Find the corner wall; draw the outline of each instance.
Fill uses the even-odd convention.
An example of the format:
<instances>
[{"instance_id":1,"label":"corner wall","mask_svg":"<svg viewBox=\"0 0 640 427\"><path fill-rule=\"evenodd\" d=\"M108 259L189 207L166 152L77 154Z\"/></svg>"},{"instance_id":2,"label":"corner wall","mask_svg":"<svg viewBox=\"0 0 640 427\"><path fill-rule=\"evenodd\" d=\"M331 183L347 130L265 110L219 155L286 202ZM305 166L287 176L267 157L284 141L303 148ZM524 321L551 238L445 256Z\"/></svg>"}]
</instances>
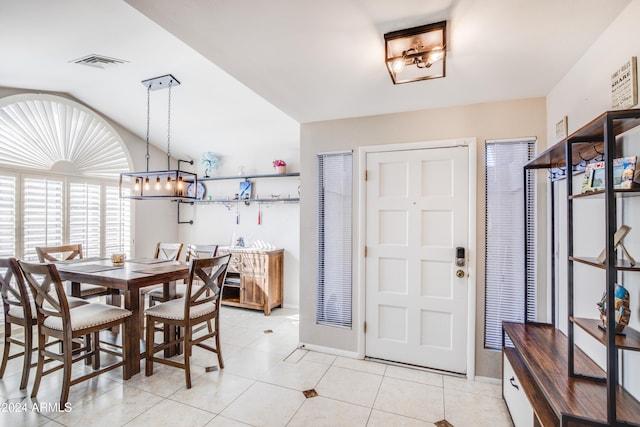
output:
<instances>
[{"instance_id":1,"label":"corner wall","mask_svg":"<svg viewBox=\"0 0 640 427\"><path fill-rule=\"evenodd\" d=\"M476 334L476 375L497 378L501 377L501 354L497 351L485 350L483 346L484 304L484 254L485 204L484 191L485 181L484 140L529 137L538 137L538 151L546 148L546 119L545 100L541 98L471 105L460 107L430 110L302 124L301 129L301 152L300 156L301 192L300 216L304 219L300 226L300 341L312 345L331 348L344 353L364 353L364 349L358 349L358 328L363 328L364 314L357 311L357 302L364 290L356 288L360 280L357 270L359 251L356 245L359 240L358 227L354 225L353 300L353 329L349 330L316 325L315 320L317 267L317 178L316 155L323 152L353 150L354 159L353 218L359 218L358 201L360 196L358 190L358 147L386 144L441 140L471 137L477 138L478 144L477 175L478 215L477 221ZM541 229L545 229L546 225L540 225Z\"/></svg>"},{"instance_id":2,"label":"corner wall","mask_svg":"<svg viewBox=\"0 0 640 427\"><path fill-rule=\"evenodd\" d=\"M585 54L552 90L547 97L548 133L550 140L555 131L554 124L567 115L569 134L611 108L611 75L633 56L640 56L640 45L634 42L640 38L640 2L632 2L596 41ZM595 256L604 245L604 204L592 199L577 201L574 219L575 238L574 243L576 256ZM601 297L605 282L604 272L575 266L575 282L580 289L575 299L574 308L576 316L596 319L600 316L595 304ZM563 180L557 193L560 202L559 219L557 233L559 242L558 255L559 313L560 329L567 331L567 301L565 296L567 288L566 257L566 203L566 184ZM637 260L640 255L640 201L635 198L625 198L623 203L618 199L618 224L631 225L632 231L624 240L625 247ZM636 397L640 398L640 352L620 351L622 385ZM631 295L631 316L630 325L636 330L640 329L640 276L633 272L619 274L619 281L625 285ZM605 360L604 347L576 327L576 343L603 366ZM634 131L624 139L625 155L640 155L640 132ZM573 179L580 182L581 175Z\"/></svg>"}]
</instances>

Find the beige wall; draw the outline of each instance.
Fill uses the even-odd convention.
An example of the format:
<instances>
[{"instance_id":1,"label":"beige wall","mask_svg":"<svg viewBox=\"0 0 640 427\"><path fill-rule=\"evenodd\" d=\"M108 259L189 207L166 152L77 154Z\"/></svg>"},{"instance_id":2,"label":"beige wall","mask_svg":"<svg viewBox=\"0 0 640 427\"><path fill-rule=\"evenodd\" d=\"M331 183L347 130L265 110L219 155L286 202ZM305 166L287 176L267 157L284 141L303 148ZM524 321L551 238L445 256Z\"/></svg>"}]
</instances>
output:
<instances>
[{"instance_id":1,"label":"beige wall","mask_svg":"<svg viewBox=\"0 0 640 427\"><path fill-rule=\"evenodd\" d=\"M163 201L133 201L134 221L132 225L133 229L133 253L129 256L152 256L157 241L178 241L178 229L174 204ZM132 164L133 170L145 170L146 166L145 158L146 150L146 142L124 128L80 101L65 93L38 91L24 89L0 87L0 98L12 95L28 93L43 93L63 97L82 104L91 109L109 123L121 137L128 151ZM166 155L151 145L150 152L150 169L166 169Z\"/></svg>"},{"instance_id":2,"label":"beige wall","mask_svg":"<svg viewBox=\"0 0 640 427\"><path fill-rule=\"evenodd\" d=\"M357 255L354 255L353 288L353 330L326 327L315 324L315 295L317 248L317 203L316 154L324 152L354 150L354 170L357 175L358 147L386 144L441 140L469 137L476 137L478 142L477 177L478 214L477 223L477 260L476 375L499 378L501 366L500 352L483 350L484 292L484 140L530 137L537 137L539 149L546 147L546 114L544 97L531 99L472 105L468 106L303 124L301 128L301 197L300 214L302 219L300 229L300 341L305 344L330 348L347 353L355 354L364 350L358 347L358 331L356 325L361 328L365 314L357 312L356 302L363 291L356 286L359 282ZM359 216L357 201L360 196L358 192L358 178L355 174L353 194L354 202L353 218L357 220ZM354 254L358 253L355 246L359 239L357 224L354 224Z\"/></svg>"}]
</instances>

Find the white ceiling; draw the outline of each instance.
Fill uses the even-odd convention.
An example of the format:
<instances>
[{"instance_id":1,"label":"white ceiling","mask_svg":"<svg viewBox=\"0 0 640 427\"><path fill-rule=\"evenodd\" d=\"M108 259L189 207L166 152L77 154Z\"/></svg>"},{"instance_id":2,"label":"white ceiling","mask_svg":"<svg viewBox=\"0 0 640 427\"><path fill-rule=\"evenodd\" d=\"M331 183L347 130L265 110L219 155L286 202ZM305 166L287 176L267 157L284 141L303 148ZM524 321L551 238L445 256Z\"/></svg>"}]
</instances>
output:
<instances>
[{"instance_id":1,"label":"white ceiling","mask_svg":"<svg viewBox=\"0 0 640 427\"><path fill-rule=\"evenodd\" d=\"M146 92L141 80L170 73L183 83L172 92L172 152L198 159L203 151L216 151L224 155L246 153L257 154L296 150L299 138L299 123L520 98L545 96L631 0L325 0L321 1L289 0L183 0L179 2L168 0L0 0L0 86L68 93L144 139L146 120ZM384 33L443 20L448 20L447 78L393 86L384 64ZM151 141L166 150L166 91L152 92ZM129 62L106 70L69 63L91 53L125 60Z\"/></svg>"}]
</instances>

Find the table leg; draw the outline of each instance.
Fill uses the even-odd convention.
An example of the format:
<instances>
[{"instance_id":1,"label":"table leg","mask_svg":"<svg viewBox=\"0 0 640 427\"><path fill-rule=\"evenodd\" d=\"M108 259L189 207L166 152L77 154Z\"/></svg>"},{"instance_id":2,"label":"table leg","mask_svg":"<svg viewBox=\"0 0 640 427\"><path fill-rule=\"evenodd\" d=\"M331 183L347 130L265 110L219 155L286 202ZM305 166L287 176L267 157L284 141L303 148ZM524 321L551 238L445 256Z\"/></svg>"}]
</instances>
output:
<instances>
[{"instance_id":1,"label":"table leg","mask_svg":"<svg viewBox=\"0 0 640 427\"><path fill-rule=\"evenodd\" d=\"M142 329L143 311L140 305L140 293L139 289L135 289L125 291L124 296L124 303L125 309L129 310L133 313L131 317L128 333L122 337L123 342L123 351L127 348L127 354L125 354L124 374L124 378L127 379L140 372L140 363L141 359L140 350L140 339L142 335ZM128 341L127 345L124 345L124 340Z\"/></svg>"}]
</instances>

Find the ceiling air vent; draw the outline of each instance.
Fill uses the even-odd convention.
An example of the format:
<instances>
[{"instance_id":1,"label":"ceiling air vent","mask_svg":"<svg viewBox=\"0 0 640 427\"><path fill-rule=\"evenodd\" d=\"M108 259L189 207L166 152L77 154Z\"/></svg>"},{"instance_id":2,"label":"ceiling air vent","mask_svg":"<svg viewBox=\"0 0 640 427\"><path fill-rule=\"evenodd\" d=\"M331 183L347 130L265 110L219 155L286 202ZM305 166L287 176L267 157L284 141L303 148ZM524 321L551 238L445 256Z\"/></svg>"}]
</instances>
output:
<instances>
[{"instance_id":1,"label":"ceiling air vent","mask_svg":"<svg viewBox=\"0 0 640 427\"><path fill-rule=\"evenodd\" d=\"M122 64L129 62L129 61L93 54L80 58L69 62L103 69L112 67L117 65Z\"/></svg>"}]
</instances>

